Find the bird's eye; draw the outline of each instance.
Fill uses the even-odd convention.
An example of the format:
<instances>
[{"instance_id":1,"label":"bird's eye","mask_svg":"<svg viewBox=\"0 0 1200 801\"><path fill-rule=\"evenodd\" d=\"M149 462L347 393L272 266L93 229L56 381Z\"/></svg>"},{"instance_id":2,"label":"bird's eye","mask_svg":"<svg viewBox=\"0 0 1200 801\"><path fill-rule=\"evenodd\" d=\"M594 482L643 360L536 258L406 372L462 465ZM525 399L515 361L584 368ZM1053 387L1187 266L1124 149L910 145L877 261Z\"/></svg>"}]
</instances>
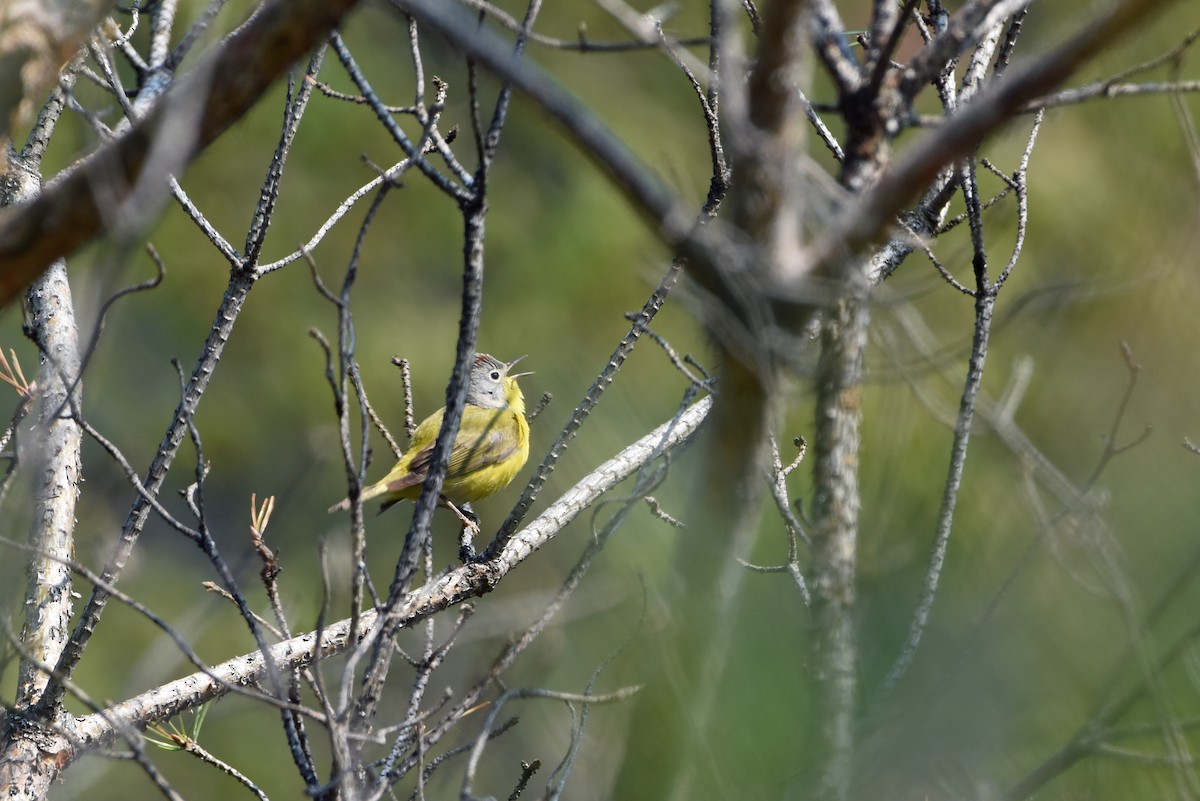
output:
<instances>
[{"instance_id":1,"label":"bird's eye","mask_svg":"<svg viewBox=\"0 0 1200 801\"><path fill-rule=\"evenodd\" d=\"M502 374L498 371L494 370L490 373L490 378L495 381L500 380Z\"/></svg>"}]
</instances>

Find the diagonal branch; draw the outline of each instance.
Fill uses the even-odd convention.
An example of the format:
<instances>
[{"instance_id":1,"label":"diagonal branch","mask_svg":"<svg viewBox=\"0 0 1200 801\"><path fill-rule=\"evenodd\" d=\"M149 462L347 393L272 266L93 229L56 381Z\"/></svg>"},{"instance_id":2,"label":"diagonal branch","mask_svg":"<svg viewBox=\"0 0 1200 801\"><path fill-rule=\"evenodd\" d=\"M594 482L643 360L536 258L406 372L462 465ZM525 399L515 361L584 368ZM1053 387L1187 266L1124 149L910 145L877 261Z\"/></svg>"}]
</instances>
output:
<instances>
[{"instance_id":1,"label":"diagonal branch","mask_svg":"<svg viewBox=\"0 0 1200 801\"><path fill-rule=\"evenodd\" d=\"M122 726L140 727L193 708L228 693L230 687L254 685L265 678L272 663L283 673L309 665L314 661L341 653L382 627L408 627L459 602L488 593L501 579L559 533L582 511L591 507L597 498L658 456L686 442L696 433L712 406L712 398L707 396L615 455L583 479L510 540L503 550L490 562L465 564L423 587L408 593L390 617L383 619L374 609L360 615L357 635L352 639L350 618L272 646L266 656L261 650L243 655L114 705L102 713L79 718L68 732L80 751L110 743Z\"/></svg>"}]
</instances>

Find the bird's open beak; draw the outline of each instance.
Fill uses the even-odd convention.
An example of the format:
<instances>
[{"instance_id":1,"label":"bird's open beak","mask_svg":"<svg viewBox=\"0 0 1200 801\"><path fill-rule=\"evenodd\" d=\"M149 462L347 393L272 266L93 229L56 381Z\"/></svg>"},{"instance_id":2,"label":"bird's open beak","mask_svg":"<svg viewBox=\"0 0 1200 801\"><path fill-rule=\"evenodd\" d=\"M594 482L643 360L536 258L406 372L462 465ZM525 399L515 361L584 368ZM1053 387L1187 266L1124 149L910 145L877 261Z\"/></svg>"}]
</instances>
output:
<instances>
[{"instance_id":1,"label":"bird's open beak","mask_svg":"<svg viewBox=\"0 0 1200 801\"><path fill-rule=\"evenodd\" d=\"M517 378L523 376L532 375L533 371L514 374L507 372L512 369L512 367L525 358L526 358L527 354L518 357L505 365L507 377L512 378Z\"/></svg>"}]
</instances>

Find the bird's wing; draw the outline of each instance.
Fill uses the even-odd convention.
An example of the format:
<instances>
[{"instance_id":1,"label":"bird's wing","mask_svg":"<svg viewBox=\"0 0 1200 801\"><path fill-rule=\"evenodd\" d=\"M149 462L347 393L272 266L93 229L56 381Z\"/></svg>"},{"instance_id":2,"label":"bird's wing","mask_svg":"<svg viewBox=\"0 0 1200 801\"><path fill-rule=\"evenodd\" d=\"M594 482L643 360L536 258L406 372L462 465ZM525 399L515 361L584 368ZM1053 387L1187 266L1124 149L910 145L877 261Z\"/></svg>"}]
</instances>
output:
<instances>
[{"instance_id":1,"label":"bird's wing","mask_svg":"<svg viewBox=\"0 0 1200 801\"><path fill-rule=\"evenodd\" d=\"M452 449L447 470L447 478L453 478L469 474L509 458L517 450L518 442L512 437L506 439L501 431L493 429L485 432L479 437L465 438L460 434ZM432 444L415 454L409 465L409 472L388 486L390 491L397 491L422 482L427 474L433 451Z\"/></svg>"},{"instance_id":2,"label":"bird's wing","mask_svg":"<svg viewBox=\"0 0 1200 801\"><path fill-rule=\"evenodd\" d=\"M463 442L462 437L456 442L451 454L447 473L449 477L468 475L489 466L502 462L511 457L518 447L517 437L506 437L499 430L491 430L473 441Z\"/></svg>"},{"instance_id":3,"label":"bird's wing","mask_svg":"<svg viewBox=\"0 0 1200 801\"><path fill-rule=\"evenodd\" d=\"M403 473L396 478L387 482L385 492L379 494L391 496L408 488L419 485L424 481L428 470L429 457L432 453L433 447L429 446L416 454L412 463L410 463L408 471ZM419 468L416 463L416 459L424 459Z\"/></svg>"}]
</instances>

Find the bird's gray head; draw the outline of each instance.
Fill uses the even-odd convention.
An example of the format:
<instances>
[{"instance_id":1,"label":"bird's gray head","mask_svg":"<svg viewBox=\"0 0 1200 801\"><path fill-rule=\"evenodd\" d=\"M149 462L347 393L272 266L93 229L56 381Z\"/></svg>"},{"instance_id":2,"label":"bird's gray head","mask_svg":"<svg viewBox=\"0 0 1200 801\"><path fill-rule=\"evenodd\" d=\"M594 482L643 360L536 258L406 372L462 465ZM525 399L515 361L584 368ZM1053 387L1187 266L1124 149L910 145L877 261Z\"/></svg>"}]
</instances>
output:
<instances>
[{"instance_id":1,"label":"bird's gray head","mask_svg":"<svg viewBox=\"0 0 1200 801\"><path fill-rule=\"evenodd\" d=\"M486 408L506 408L507 403L504 379L507 377L509 370L524 356L507 363L502 362L487 354L477 354L470 376L467 403Z\"/></svg>"}]
</instances>

